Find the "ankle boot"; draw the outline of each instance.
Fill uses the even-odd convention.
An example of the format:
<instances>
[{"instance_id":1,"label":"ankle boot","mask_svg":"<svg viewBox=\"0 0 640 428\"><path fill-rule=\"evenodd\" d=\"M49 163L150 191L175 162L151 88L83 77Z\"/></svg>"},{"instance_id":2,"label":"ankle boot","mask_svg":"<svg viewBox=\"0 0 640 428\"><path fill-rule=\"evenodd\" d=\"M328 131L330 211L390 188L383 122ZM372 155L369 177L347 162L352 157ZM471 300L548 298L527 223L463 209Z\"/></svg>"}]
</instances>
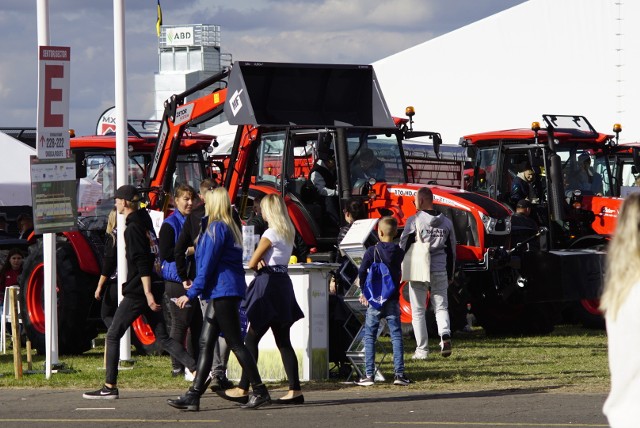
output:
<instances>
[{"instance_id":1,"label":"ankle boot","mask_svg":"<svg viewBox=\"0 0 640 428\"><path fill-rule=\"evenodd\" d=\"M200 394L191 387L187 392L187 393L180 397L176 399L168 399L166 403L173 407L181 410L194 411L199 411Z\"/></svg>"},{"instance_id":2,"label":"ankle boot","mask_svg":"<svg viewBox=\"0 0 640 428\"><path fill-rule=\"evenodd\" d=\"M261 383L261 385L254 387L253 392L250 396L247 404L241 406L241 408L246 409L254 409L271 404L271 399L267 389L265 385Z\"/></svg>"}]
</instances>

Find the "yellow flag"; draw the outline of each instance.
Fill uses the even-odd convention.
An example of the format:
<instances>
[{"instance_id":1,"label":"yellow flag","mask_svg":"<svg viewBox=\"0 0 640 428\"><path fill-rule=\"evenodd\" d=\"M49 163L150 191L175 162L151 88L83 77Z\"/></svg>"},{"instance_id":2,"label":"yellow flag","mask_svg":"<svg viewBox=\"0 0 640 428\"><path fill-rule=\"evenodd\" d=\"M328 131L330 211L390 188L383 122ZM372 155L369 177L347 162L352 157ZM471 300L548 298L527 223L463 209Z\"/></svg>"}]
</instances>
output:
<instances>
[{"instance_id":1,"label":"yellow flag","mask_svg":"<svg viewBox=\"0 0 640 428\"><path fill-rule=\"evenodd\" d=\"M157 35L159 38L161 33L162 19L162 13L160 4L160 0L157 0L157 20L156 25Z\"/></svg>"}]
</instances>

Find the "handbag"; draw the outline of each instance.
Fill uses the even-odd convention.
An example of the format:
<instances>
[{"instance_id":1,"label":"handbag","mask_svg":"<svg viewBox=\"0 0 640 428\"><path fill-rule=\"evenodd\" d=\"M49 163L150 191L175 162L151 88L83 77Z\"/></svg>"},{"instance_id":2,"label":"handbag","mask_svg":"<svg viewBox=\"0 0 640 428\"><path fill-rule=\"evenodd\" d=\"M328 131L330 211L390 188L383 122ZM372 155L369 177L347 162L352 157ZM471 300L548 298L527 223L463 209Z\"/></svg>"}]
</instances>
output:
<instances>
[{"instance_id":1,"label":"handbag","mask_svg":"<svg viewBox=\"0 0 640 428\"><path fill-rule=\"evenodd\" d=\"M374 261L370 267L367 276L364 287L362 291L364 296L372 307L379 310L393 293L396 288L391 275L387 266L381 259L376 245L374 248ZM376 261L376 254L377 256L380 261Z\"/></svg>"},{"instance_id":2,"label":"handbag","mask_svg":"<svg viewBox=\"0 0 640 428\"><path fill-rule=\"evenodd\" d=\"M402 264L402 281L429 282L430 280L430 244L428 240L422 241L422 230L420 226L420 222L417 213L416 215L415 221L416 227L416 239L405 254Z\"/></svg>"}]
</instances>

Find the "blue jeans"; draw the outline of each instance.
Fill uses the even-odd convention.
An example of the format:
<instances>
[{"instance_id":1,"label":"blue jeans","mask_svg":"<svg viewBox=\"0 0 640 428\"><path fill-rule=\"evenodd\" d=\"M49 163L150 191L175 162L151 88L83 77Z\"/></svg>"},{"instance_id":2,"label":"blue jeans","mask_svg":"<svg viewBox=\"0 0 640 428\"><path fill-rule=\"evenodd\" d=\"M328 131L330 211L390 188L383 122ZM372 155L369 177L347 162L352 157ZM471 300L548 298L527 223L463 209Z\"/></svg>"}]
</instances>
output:
<instances>
[{"instance_id":1,"label":"blue jeans","mask_svg":"<svg viewBox=\"0 0 640 428\"><path fill-rule=\"evenodd\" d=\"M364 336L365 352L365 368L367 377L373 377L375 373L375 347L380 320L385 318L390 331L392 346L394 367L394 371L396 375L404 374L404 353L400 315L400 306L398 300L386 301L380 311L371 306L367 307Z\"/></svg>"}]
</instances>

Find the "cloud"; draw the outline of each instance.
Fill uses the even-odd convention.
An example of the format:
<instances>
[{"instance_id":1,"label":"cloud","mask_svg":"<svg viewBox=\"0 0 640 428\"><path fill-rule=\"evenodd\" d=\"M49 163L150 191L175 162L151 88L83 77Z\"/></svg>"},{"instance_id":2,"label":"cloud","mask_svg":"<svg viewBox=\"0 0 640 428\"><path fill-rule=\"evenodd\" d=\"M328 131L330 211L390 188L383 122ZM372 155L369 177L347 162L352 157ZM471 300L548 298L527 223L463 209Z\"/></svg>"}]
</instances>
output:
<instances>
[{"instance_id":1,"label":"cloud","mask_svg":"<svg viewBox=\"0 0 640 428\"><path fill-rule=\"evenodd\" d=\"M165 25L179 25L197 23L222 25L222 52L233 54L233 59L283 62L352 63L370 63L518 3L523 0L393 0L235 0L229 3L218 0L161 1ZM62 2L49 2L51 45L71 46L72 63L71 68L70 123L80 134L93 133L98 116L114 103L113 3L104 1L66 0ZM37 98L37 37L36 2L0 0L0 23L3 29L3 60L0 65L0 126L35 126ZM155 33L156 5L154 1L126 1L126 43L128 116L132 118L149 118L154 112L154 75L158 70L158 41Z\"/></svg>"}]
</instances>

